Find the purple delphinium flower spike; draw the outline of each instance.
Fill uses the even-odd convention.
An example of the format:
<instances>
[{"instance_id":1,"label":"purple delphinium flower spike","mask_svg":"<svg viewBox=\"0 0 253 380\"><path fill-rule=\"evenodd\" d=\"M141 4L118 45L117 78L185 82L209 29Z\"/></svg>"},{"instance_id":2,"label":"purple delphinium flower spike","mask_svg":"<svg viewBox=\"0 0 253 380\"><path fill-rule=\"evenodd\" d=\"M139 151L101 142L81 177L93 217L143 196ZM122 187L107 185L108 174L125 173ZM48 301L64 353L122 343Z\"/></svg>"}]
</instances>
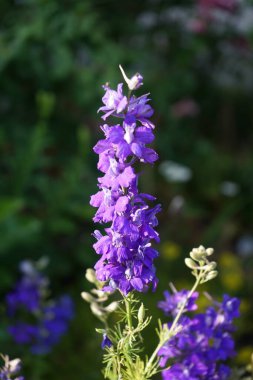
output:
<instances>
[{"instance_id":1,"label":"purple delphinium flower spike","mask_svg":"<svg viewBox=\"0 0 253 380\"><path fill-rule=\"evenodd\" d=\"M109 291L117 288L126 295L133 290L144 292L151 283L155 289L157 282L153 261L158 255L157 251L151 247L151 240L159 241L159 236L155 229L157 222L156 213L160 212L160 205L151 208L146 202L156 199L148 194L138 193L138 176L133 166L137 161L152 164L159 158L155 151L148 146L154 139L153 129L154 125L149 121L149 117L153 114L153 110L148 103L149 99L147 95L136 97L131 95L131 91L139 88L142 84L142 76L138 73L129 80L121 67L122 72L130 90L130 94L127 98L123 93L122 84L118 85L117 91L111 89L108 85L104 86L106 92L102 100L105 105L98 110L106 113L102 116L104 120L111 115L122 119L121 123L114 125L105 124L100 127L106 137L95 144L94 151L99 155L98 168L104 175L98 179L99 191L91 197L91 205L98 208L94 218L96 223L110 223L103 234L96 230L94 234L97 241L94 245L95 252L101 256L95 267L97 279L107 283L104 289Z\"/></svg>"},{"instance_id":2,"label":"purple delphinium flower spike","mask_svg":"<svg viewBox=\"0 0 253 380\"><path fill-rule=\"evenodd\" d=\"M49 352L55 344L57 344L62 336L67 331L70 320L74 317L74 307L72 299L69 296L65 295L56 300L48 299L49 287L49 282L45 275L41 273L36 264L30 261L21 262L20 268L22 273L22 277L13 290L6 296L7 312L10 320L10 324L8 328L9 333L17 344L23 344L29 346L30 350L33 354L45 354Z\"/></svg>"},{"instance_id":3,"label":"purple delphinium flower spike","mask_svg":"<svg viewBox=\"0 0 253 380\"><path fill-rule=\"evenodd\" d=\"M160 349L159 354L161 367L166 367L168 361L173 364L167 369L162 371L163 380L227 380L230 375L230 368L223 362L235 355L234 346L234 341L232 337L232 333L235 329L233 323L235 318L239 317L239 307L240 303L238 299L224 295L221 303L215 302L202 313L197 313L190 317L183 315L180 320L181 330L173 338ZM167 315L174 316L173 308L179 309L182 298L182 294L187 295L186 290L170 295L169 291L165 295L166 300L159 303L159 307L163 309ZM187 311L193 310L193 299L186 307ZM178 299L179 305L175 304Z\"/></svg>"}]
</instances>

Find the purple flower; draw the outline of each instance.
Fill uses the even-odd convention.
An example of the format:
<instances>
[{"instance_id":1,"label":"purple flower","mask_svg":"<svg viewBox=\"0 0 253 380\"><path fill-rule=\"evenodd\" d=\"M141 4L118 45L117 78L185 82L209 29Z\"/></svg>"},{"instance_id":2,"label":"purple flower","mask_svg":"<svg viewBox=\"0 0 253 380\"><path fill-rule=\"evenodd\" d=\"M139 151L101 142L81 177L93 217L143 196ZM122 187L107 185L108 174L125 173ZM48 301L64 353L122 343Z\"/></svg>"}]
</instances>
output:
<instances>
[{"instance_id":1,"label":"purple flower","mask_svg":"<svg viewBox=\"0 0 253 380\"><path fill-rule=\"evenodd\" d=\"M111 341L108 337L106 333L105 334L104 332L102 341L101 346L102 347L100 348L105 349L105 347L109 347L109 348L113 346L111 345L113 345Z\"/></svg>"},{"instance_id":2,"label":"purple flower","mask_svg":"<svg viewBox=\"0 0 253 380\"><path fill-rule=\"evenodd\" d=\"M49 352L54 345L58 343L63 334L65 334L68 328L69 322L74 316L74 307L72 299L66 295L61 297L57 300L50 300L47 298L49 281L36 267L32 262L26 262L26 265L21 265L21 269L23 273L21 280L17 284L14 290L8 294L6 298L7 306L7 312L10 318L11 323L7 330L17 344L29 345L31 353L38 354L44 354ZM27 272L28 263L30 268Z\"/></svg>"},{"instance_id":3,"label":"purple flower","mask_svg":"<svg viewBox=\"0 0 253 380\"><path fill-rule=\"evenodd\" d=\"M236 298L230 298L228 295L224 294L222 303L222 307L223 309L225 314L226 320L230 321L231 319L238 318L240 314L239 309L240 305L240 301Z\"/></svg>"},{"instance_id":4,"label":"purple flower","mask_svg":"<svg viewBox=\"0 0 253 380\"><path fill-rule=\"evenodd\" d=\"M187 290L181 290L183 291L176 292L172 294L168 291L164 292L165 301L161 301L158 303L158 307L162 309L165 313L165 315L171 315L174 317L176 316L183 302L185 302L185 301L188 296L190 292ZM195 303L198 297L198 292L194 292L188 300L186 305L185 307L185 311L193 311L197 309L197 305Z\"/></svg>"},{"instance_id":5,"label":"purple flower","mask_svg":"<svg viewBox=\"0 0 253 380\"><path fill-rule=\"evenodd\" d=\"M235 329L233 324L234 318L239 317L239 303L238 299L224 295L222 303L214 302L212 306L208 307L205 312L196 314L191 317L182 316L180 322L182 328L179 333L161 348L159 352L161 367L167 366L168 359L171 364L169 369L162 371L163 379L167 380L203 380L207 379L212 380L227 380L230 374L230 370L224 363L224 361L234 356L234 341L231 334ZM173 306L178 309L183 298L188 292L185 290L172 295L168 292L165 293L166 301L159 302L159 306L165 311L166 315L175 316ZM191 302L187 306L187 311L195 310L194 301L190 297ZM230 315L227 314L230 309Z\"/></svg>"},{"instance_id":6,"label":"purple flower","mask_svg":"<svg viewBox=\"0 0 253 380\"><path fill-rule=\"evenodd\" d=\"M100 127L106 137L95 144L94 151L99 155L98 168L104 175L98 179L98 185L99 191L91 197L91 205L98 208L94 218L94 222L101 223L112 223L102 232L95 231L94 235L98 241L93 246L100 258L95 266L97 278L101 281L106 282L105 289L109 291L117 288L126 294L133 290L141 292L146 290L151 282L155 289L157 282L153 261L158 255L157 251L151 247L151 240L159 242L159 236L155 229L158 223L156 215L160 210L160 206L150 207L147 203L156 199L146 194L140 194L138 190L138 176L133 166L137 161L152 164L159 158L155 151L148 146L154 139L153 130L154 126L148 119L153 113L152 108L147 104L149 100L146 94L138 98L130 95L128 99L123 95L121 83L115 91L106 86L104 88L106 93L102 100L105 106L98 109L107 113L101 118L106 119L109 115L118 116L123 122L112 126L105 124ZM138 74L127 81L129 88L135 89L139 87L142 82L142 77Z\"/></svg>"},{"instance_id":7,"label":"purple flower","mask_svg":"<svg viewBox=\"0 0 253 380\"><path fill-rule=\"evenodd\" d=\"M119 83L121 84L118 84L117 91L110 89L109 85L104 85L103 87L106 92L102 99L103 102L105 106L100 107L98 111L98 112L101 111L105 112L105 115L101 117L105 120L106 120L106 118L112 114L115 116L122 113L126 107L127 103L127 97L123 95L122 89L123 85L123 83Z\"/></svg>"},{"instance_id":8,"label":"purple flower","mask_svg":"<svg viewBox=\"0 0 253 380\"><path fill-rule=\"evenodd\" d=\"M18 322L13 322L13 324L9 326L8 331L9 333L13 338L17 344L31 344L36 338L38 331L38 329L36 325L32 325L21 321L16 321Z\"/></svg>"},{"instance_id":9,"label":"purple flower","mask_svg":"<svg viewBox=\"0 0 253 380\"><path fill-rule=\"evenodd\" d=\"M149 94L145 94L138 98L134 96L131 97L129 103L128 108L128 112L141 122L144 126L154 129L154 124L148 119L153 115L153 111L154 112L152 108L148 103L150 99L148 97Z\"/></svg>"},{"instance_id":10,"label":"purple flower","mask_svg":"<svg viewBox=\"0 0 253 380\"><path fill-rule=\"evenodd\" d=\"M20 270L23 275L20 281L17 283L14 291L9 293L6 297L6 301L8 306L8 312L10 316L14 315L18 309L24 309L29 311L34 312L40 308L41 293L43 293L47 286L47 280L33 267L29 261L23 261L20 265Z\"/></svg>"}]
</instances>

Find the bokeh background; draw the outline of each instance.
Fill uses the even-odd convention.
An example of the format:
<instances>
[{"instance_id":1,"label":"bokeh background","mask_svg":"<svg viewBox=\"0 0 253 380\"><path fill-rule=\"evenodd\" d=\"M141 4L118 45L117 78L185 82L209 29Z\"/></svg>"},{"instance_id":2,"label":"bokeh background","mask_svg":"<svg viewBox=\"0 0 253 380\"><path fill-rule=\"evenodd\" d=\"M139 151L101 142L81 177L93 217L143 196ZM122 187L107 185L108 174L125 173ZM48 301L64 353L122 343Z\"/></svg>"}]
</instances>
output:
<instances>
[{"instance_id":1,"label":"bokeh background","mask_svg":"<svg viewBox=\"0 0 253 380\"><path fill-rule=\"evenodd\" d=\"M100 117L97 113L103 93L102 84L109 81L112 87L122 80L118 65L122 64L129 76L138 71L144 75L144 85L138 93L150 92L155 113L153 119L156 126L156 140L154 146L161 160L152 168L145 168L141 182L142 189L157 196L163 207L159 227L161 237L160 258L157 262L157 270L160 281L157 292L144 295L144 299L154 317L147 339L149 350L155 345L156 335L152 330L156 317L163 317L155 307L171 280L179 288L189 286L192 280L182 261L190 249L201 244L215 248L215 258L219 263L219 277L206 290L219 297L224 292L242 298L242 316L238 324L237 341L238 355L234 363L241 365L248 362L253 348L252 310L253 306L253 105L253 2L248 0L197 0L193 1L147 0L138 1L92 0L1 0L0 5L0 172L0 294L0 350L11 355L29 358L24 364L26 377L35 380L39 378L36 369L40 365L41 379L101 379L101 361L100 338L93 328L100 325L91 314L88 306L81 300L80 291L90 289L84 277L85 269L94 265L96 257L92 247L93 216L95 211L89 205L89 196L95 192L98 173L92 147L101 136L99 128ZM68 332L50 354L42 358L32 357L26 347L15 345L7 333L8 319L6 315L5 296L13 287L19 276L18 267L21 260L28 259L36 260L43 256L49 257L50 262L47 269L53 295L70 294L75 302L76 315Z\"/></svg>"}]
</instances>

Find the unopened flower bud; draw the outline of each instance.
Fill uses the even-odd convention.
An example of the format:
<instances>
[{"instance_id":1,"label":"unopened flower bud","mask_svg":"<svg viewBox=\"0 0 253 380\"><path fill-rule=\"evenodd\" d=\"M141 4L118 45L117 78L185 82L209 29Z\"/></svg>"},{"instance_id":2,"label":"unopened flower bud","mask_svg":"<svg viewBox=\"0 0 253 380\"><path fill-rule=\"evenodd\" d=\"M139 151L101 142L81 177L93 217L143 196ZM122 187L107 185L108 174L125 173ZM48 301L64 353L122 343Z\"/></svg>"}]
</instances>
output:
<instances>
[{"instance_id":1,"label":"unopened flower bud","mask_svg":"<svg viewBox=\"0 0 253 380\"><path fill-rule=\"evenodd\" d=\"M85 276L88 281L92 283L96 283L97 281L95 273L96 272L92 269L90 268L86 270L86 272Z\"/></svg>"},{"instance_id":2,"label":"unopened flower bud","mask_svg":"<svg viewBox=\"0 0 253 380\"><path fill-rule=\"evenodd\" d=\"M143 304L144 303L142 303L138 311L138 316L137 314L138 320L139 321L137 322L142 323L145 317L145 308Z\"/></svg>"},{"instance_id":3,"label":"unopened flower bud","mask_svg":"<svg viewBox=\"0 0 253 380\"><path fill-rule=\"evenodd\" d=\"M205 247L202 245L201 245L198 247L198 251L204 254L206 253Z\"/></svg>"},{"instance_id":4,"label":"unopened flower bud","mask_svg":"<svg viewBox=\"0 0 253 380\"><path fill-rule=\"evenodd\" d=\"M187 267L190 267L188 268L195 270L193 269L198 269L199 267L197 263L195 262L190 258L185 258L185 263Z\"/></svg>"},{"instance_id":5,"label":"unopened flower bud","mask_svg":"<svg viewBox=\"0 0 253 380\"><path fill-rule=\"evenodd\" d=\"M214 261L213 261L209 263L208 266L208 271L210 272L214 270L217 266L217 263Z\"/></svg>"},{"instance_id":6,"label":"unopened flower bud","mask_svg":"<svg viewBox=\"0 0 253 380\"><path fill-rule=\"evenodd\" d=\"M102 290L96 289L92 289L91 292L92 293L96 295L97 297L97 302L104 302L108 300L108 296L106 292Z\"/></svg>"},{"instance_id":7,"label":"unopened flower bud","mask_svg":"<svg viewBox=\"0 0 253 380\"><path fill-rule=\"evenodd\" d=\"M214 271L216 270L209 272L205 278L204 282L210 281L211 280L215 278L216 276L217 278L218 272L219 271Z\"/></svg>"},{"instance_id":8,"label":"unopened flower bud","mask_svg":"<svg viewBox=\"0 0 253 380\"><path fill-rule=\"evenodd\" d=\"M115 301L113 302L104 308L105 311L109 313L111 313L115 311L118 307L118 302Z\"/></svg>"},{"instance_id":9,"label":"unopened flower bud","mask_svg":"<svg viewBox=\"0 0 253 380\"><path fill-rule=\"evenodd\" d=\"M196 250L192 250L190 253L190 256L193 260L200 261L206 258L206 255L201 252L200 252Z\"/></svg>"},{"instance_id":10,"label":"unopened flower bud","mask_svg":"<svg viewBox=\"0 0 253 380\"><path fill-rule=\"evenodd\" d=\"M106 331L107 330L103 329L95 328L95 331L100 334L104 334Z\"/></svg>"},{"instance_id":11,"label":"unopened flower bud","mask_svg":"<svg viewBox=\"0 0 253 380\"><path fill-rule=\"evenodd\" d=\"M82 291L81 296L85 301L90 303L96 301L94 297L87 292L83 292Z\"/></svg>"},{"instance_id":12,"label":"unopened flower bud","mask_svg":"<svg viewBox=\"0 0 253 380\"><path fill-rule=\"evenodd\" d=\"M137 73L130 79L127 77L121 65L119 65L119 67L124 78L128 86L129 90L135 90L139 88L143 83L143 77L138 73Z\"/></svg>"},{"instance_id":13,"label":"unopened flower bud","mask_svg":"<svg viewBox=\"0 0 253 380\"><path fill-rule=\"evenodd\" d=\"M207 255L209 256L213 254L214 253L214 249L212 248L207 248L206 251Z\"/></svg>"},{"instance_id":14,"label":"unopened flower bud","mask_svg":"<svg viewBox=\"0 0 253 380\"><path fill-rule=\"evenodd\" d=\"M105 314L104 309L100 308L96 303L91 303L91 310L94 315L100 318L105 316L106 312Z\"/></svg>"},{"instance_id":15,"label":"unopened flower bud","mask_svg":"<svg viewBox=\"0 0 253 380\"><path fill-rule=\"evenodd\" d=\"M92 289L91 292L95 294L98 298L103 297L105 296L106 292L102 290L98 289Z\"/></svg>"}]
</instances>

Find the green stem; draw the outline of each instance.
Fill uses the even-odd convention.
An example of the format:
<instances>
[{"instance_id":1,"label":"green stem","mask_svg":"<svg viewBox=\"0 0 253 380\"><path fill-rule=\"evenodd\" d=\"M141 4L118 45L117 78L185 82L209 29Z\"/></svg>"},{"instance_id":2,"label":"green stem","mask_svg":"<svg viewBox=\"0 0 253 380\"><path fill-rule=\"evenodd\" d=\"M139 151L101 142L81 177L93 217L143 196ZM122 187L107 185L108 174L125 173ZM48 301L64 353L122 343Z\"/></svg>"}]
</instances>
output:
<instances>
[{"instance_id":1,"label":"green stem","mask_svg":"<svg viewBox=\"0 0 253 380\"><path fill-rule=\"evenodd\" d=\"M169 333L172 334L181 316L182 315L186 305L187 305L188 300L189 300L194 292L197 288L202 277L202 273L201 271L198 277L197 277L195 282L190 292L183 303L182 304L177 315L172 324L169 330Z\"/></svg>"},{"instance_id":2,"label":"green stem","mask_svg":"<svg viewBox=\"0 0 253 380\"><path fill-rule=\"evenodd\" d=\"M202 273L201 271L198 277L197 277L195 282L191 290L183 303L182 303L177 315L172 324L168 332L160 337L160 341L151 356L147 363L145 370L146 375L147 374L152 366L155 359L159 351L163 346L173 335L175 327L176 327L179 320L182 315L187 304L188 300L192 295L196 289L202 277Z\"/></svg>"},{"instance_id":3,"label":"green stem","mask_svg":"<svg viewBox=\"0 0 253 380\"><path fill-rule=\"evenodd\" d=\"M127 321L130 332L132 329L132 322L131 305L131 299L127 298L129 297L124 297L125 304L126 308Z\"/></svg>"}]
</instances>

